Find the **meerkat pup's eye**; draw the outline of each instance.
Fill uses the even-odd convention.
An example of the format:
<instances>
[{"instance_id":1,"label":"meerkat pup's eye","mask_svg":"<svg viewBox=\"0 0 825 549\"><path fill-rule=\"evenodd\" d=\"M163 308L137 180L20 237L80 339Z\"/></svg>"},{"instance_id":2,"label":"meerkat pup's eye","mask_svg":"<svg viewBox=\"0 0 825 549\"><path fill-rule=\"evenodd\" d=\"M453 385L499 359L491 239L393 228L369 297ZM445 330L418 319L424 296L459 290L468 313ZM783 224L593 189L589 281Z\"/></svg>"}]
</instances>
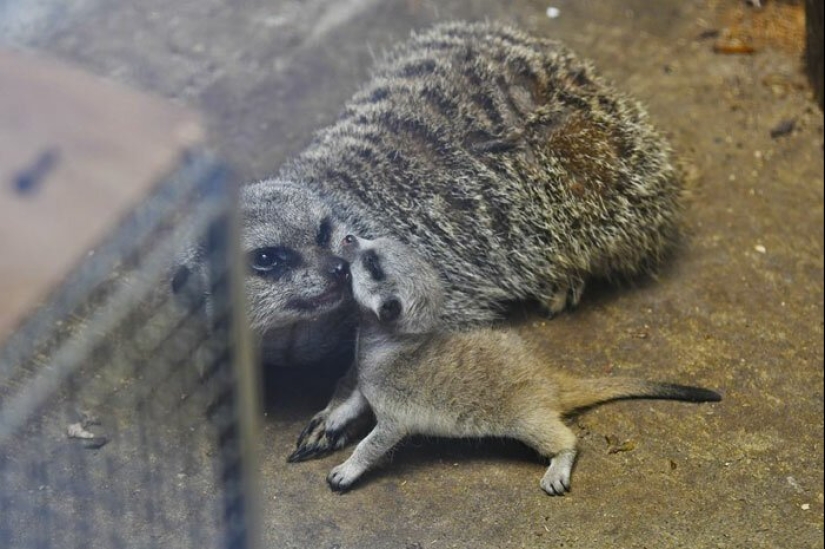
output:
<instances>
[{"instance_id":1,"label":"meerkat pup's eye","mask_svg":"<svg viewBox=\"0 0 825 549\"><path fill-rule=\"evenodd\" d=\"M321 221L318 233L317 232L316 241L317 245L321 247L328 247L332 233L332 221L327 217Z\"/></svg>"}]
</instances>

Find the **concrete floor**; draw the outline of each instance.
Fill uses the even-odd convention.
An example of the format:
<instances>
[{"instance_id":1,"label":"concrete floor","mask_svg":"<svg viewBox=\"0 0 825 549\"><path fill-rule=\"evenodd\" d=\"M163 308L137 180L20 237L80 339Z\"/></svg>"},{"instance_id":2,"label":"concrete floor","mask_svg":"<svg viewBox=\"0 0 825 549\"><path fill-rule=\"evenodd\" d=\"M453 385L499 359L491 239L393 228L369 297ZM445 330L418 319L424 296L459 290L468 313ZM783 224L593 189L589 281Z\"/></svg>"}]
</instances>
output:
<instances>
[{"instance_id":1,"label":"concrete floor","mask_svg":"<svg viewBox=\"0 0 825 549\"><path fill-rule=\"evenodd\" d=\"M547 322L525 315L522 330L546 344L565 367L593 376L608 371L707 385L725 394L719 405L637 402L611 404L586 413L574 421L582 448L570 496L546 497L537 486L544 466L527 448L501 441L463 443L420 439L401 446L390 463L342 497L328 491L323 477L345 454L291 466L285 462L303 425L323 404L330 385L311 372L279 372L261 433L264 545L273 548L602 548L823 548L823 116L813 102L796 55L772 46L746 56L715 54L705 31L720 28L720 2L556 0L559 18L546 17L547 2L379 0L212 0L78 1L65 8L58 0L0 2L0 41L47 53L103 75L198 108L206 114L215 148L234 163L242 178L264 177L307 142L312 130L331 120L368 71L372 57L413 28L450 18L510 20L534 32L562 39L593 61L618 85L644 101L689 167L691 198L685 226L690 240L658 279L622 288L594 288L575 312ZM796 125L790 134L772 138L771 129L792 118Z\"/></svg>"}]
</instances>

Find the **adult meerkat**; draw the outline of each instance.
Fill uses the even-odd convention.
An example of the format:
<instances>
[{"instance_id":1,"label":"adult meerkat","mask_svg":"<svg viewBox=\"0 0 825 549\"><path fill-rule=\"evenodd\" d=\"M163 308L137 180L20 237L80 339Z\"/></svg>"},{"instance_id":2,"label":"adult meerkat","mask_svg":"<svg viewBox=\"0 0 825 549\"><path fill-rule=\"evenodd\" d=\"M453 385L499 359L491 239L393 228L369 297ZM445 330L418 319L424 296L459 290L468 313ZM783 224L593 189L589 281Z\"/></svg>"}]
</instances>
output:
<instances>
[{"instance_id":1,"label":"adult meerkat","mask_svg":"<svg viewBox=\"0 0 825 549\"><path fill-rule=\"evenodd\" d=\"M351 397L331 413L328 423L332 437L363 411L370 407L378 420L374 430L358 445L349 460L331 470L327 480L332 490L347 490L403 438L415 434L455 437L506 437L518 439L552 460L539 485L550 495L561 495L570 490L570 477L576 454L576 435L561 419L571 412L611 400L634 398L666 399L696 402L720 401L720 394L703 388L619 377L580 379L559 372L535 353L525 341L512 331L479 328L455 333L434 332L443 298L438 274L404 245L387 238L370 241L348 236L345 244L352 251L344 256L351 264L353 294L362 311L357 355L358 385Z\"/></svg>"},{"instance_id":2,"label":"adult meerkat","mask_svg":"<svg viewBox=\"0 0 825 549\"><path fill-rule=\"evenodd\" d=\"M657 264L676 237L681 188L667 141L652 127L642 106L605 82L590 65L557 41L531 36L506 25L458 22L437 25L391 50L377 65L369 82L347 103L337 121L317 134L307 149L285 165L275 177L242 188L243 244L249 266L246 283L251 325L278 363L310 364L353 340L354 306L347 291L339 244L346 233L370 238L391 237L406 244L437 270L444 285L440 321L454 328L487 323L500 317L506 303L536 299L552 314L578 302L587 277L619 277L644 272ZM332 448L324 436L327 414L348 392L344 384L329 407L315 417L300 441L296 457L311 457ZM193 253L172 278L174 290L202 287L203 269Z\"/></svg>"}]
</instances>

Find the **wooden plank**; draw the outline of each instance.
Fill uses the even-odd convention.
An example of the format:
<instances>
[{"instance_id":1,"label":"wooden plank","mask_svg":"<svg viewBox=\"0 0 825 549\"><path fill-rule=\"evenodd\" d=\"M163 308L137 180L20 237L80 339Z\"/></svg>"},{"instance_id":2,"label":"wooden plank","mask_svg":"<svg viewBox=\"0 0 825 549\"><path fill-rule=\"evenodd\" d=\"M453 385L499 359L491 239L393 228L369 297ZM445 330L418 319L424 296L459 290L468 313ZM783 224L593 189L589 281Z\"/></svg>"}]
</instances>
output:
<instances>
[{"instance_id":1,"label":"wooden plank","mask_svg":"<svg viewBox=\"0 0 825 549\"><path fill-rule=\"evenodd\" d=\"M204 132L198 115L159 99L131 90L44 58L0 49L0 341L4 340L25 313L35 307L78 261L151 189L154 183L170 169L185 150L203 141Z\"/></svg>"}]
</instances>

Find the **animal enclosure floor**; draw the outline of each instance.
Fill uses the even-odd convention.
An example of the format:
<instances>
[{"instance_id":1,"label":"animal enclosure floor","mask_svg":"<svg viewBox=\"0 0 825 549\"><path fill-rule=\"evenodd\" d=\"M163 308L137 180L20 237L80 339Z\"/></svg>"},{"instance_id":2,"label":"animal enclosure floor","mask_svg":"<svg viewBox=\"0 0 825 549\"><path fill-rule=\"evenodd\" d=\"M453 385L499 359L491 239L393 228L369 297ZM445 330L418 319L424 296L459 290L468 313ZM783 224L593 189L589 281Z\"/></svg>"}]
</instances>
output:
<instances>
[{"instance_id":1,"label":"animal enclosure floor","mask_svg":"<svg viewBox=\"0 0 825 549\"><path fill-rule=\"evenodd\" d=\"M545 464L524 447L503 441L457 442L418 439L404 444L389 463L344 496L331 493L323 479L350 451L300 464L285 463L303 426L324 404L329 385L306 373L277 372L259 443L265 547L282 549L603 548L822 548L823 539L823 119L802 72L801 50L785 17L780 41L762 30L751 54L729 44L730 32L770 28L770 20L742 20L771 14L731 14L740 1L628 0L624 1L374 0L178 0L112 1L8 0L0 5L0 42L46 53L99 74L199 109L205 115L212 145L246 179L264 178L308 142L312 131L329 122L367 74L372 58L413 29L449 19L512 21L535 33L564 41L622 88L646 104L656 125L669 136L688 174L689 206L685 214L686 242L658 278L620 287L593 286L576 311L548 321L525 312L516 319L528 336L544 343L562 366L585 375L624 374L707 386L723 393L724 401L711 405L639 401L604 405L572 420L582 447L569 496L550 499L538 486ZM558 17L548 18L548 4L558 9ZM97 451L115 452L112 443Z\"/></svg>"}]
</instances>

